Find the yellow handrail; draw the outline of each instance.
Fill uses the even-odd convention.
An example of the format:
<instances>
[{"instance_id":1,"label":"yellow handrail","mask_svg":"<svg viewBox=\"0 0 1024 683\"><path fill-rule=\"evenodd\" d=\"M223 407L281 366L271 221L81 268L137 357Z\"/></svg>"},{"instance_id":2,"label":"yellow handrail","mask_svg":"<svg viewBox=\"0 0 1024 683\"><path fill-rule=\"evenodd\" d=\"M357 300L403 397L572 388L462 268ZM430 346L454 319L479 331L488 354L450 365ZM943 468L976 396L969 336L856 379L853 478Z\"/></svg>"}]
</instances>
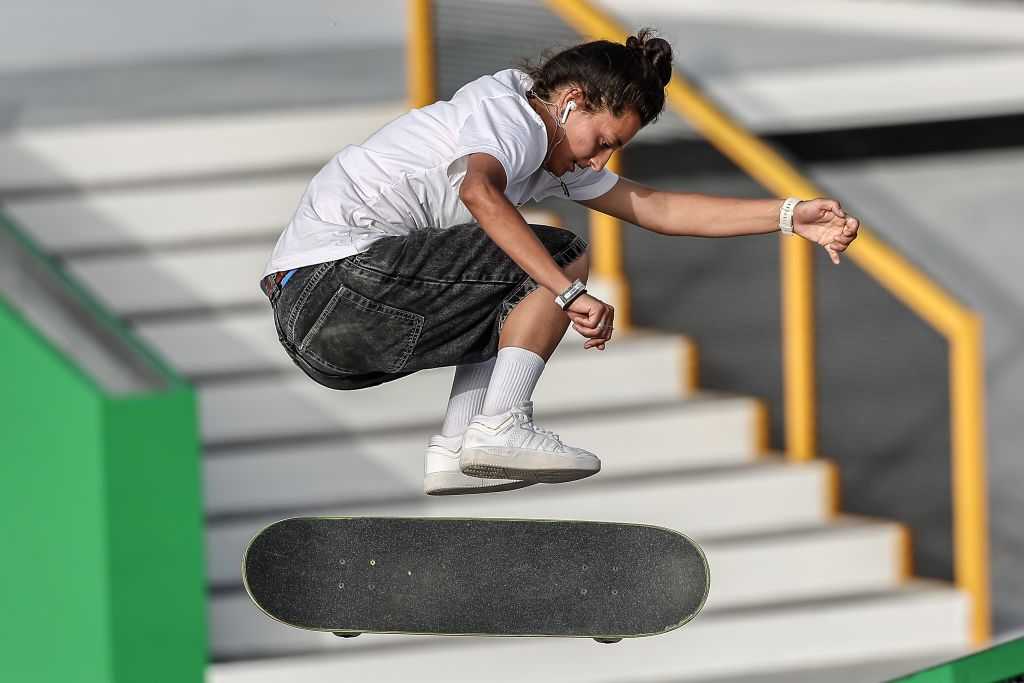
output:
<instances>
[{"instance_id":1,"label":"yellow handrail","mask_svg":"<svg viewBox=\"0 0 1024 683\"><path fill-rule=\"evenodd\" d=\"M855 248L846 253L898 299L946 337L950 345L950 378L952 462L956 583L973 597L971 636L977 644L988 640L992 632L988 564L988 512L983 417L983 385L980 324L974 315L862 226ZM810 244L783 244L783 261L786 409L786 444L791 457L804 458L815 455L812 322ZM729 159L777 196L817 197L825 194L765 143L736 124L694 88L681 74L675 72L666 92L668 104ZM585 0L544 0L554 12L582 35L620 41L630 32Z\"/></svg>"},{"instance_id":2,"label":"yellow handrail","mask_svg":"<svg viewBox=\"0 0 1024 683\"><path fill-rule=\"evenodd\" d=\"M950 346L950 399L956 583L973 597L972 638L980 644L991 636L991 615L988 562L988 512L985 455L983 370L980 320L862 226L857 243L847 255L905 305L946 337ZM813 457L816 452L811 244L796 240L783 240L782 251L785 363L786 444L788 456L798 459ZM779 196L817 197L825 194L770 147L734 123L676 72L667 90L668 105L692 124L708 141L761 184ZM436 100L434 49L430 0L409 0L409 46L408 63L410 106L423 106ZM583 35L621 40L629 31L583 0L544 0L550 8ZM621 259L620 224L593 218L591 240L596 273L625 284Z\"/></svg>"}]
</instances>

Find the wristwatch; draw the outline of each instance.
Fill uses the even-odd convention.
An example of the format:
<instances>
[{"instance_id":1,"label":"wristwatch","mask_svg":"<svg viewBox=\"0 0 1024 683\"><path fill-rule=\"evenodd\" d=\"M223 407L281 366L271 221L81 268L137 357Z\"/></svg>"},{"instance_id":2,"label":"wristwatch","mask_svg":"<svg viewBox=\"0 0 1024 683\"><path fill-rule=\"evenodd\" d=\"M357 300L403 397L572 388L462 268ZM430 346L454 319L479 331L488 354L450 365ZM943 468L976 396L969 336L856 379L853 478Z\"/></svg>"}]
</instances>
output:
<instances>
[{"instance_id":1,"label":"wristwatch","mask_svg":"<svg viewBox=\"0 0 1024 683\"><path fill-rule=\"evenodd\" d=\"M793 216L795 207L801 200L797 198L790 197L784 201L780 210L779 227L782 233L787 236L793 236Z\"/></svg>"},{"instance_id":2,"label":"wristwatch","mask_svg":"<svg viewBox=\"0 0 1024 683\"><path fill-rule=\"evenodd\" d=\"M555 297L555 302L560 306L562 310L566 310L572 302L587 291L585 285L577 278L568 288Z\"/></svg>"}]
</instances>

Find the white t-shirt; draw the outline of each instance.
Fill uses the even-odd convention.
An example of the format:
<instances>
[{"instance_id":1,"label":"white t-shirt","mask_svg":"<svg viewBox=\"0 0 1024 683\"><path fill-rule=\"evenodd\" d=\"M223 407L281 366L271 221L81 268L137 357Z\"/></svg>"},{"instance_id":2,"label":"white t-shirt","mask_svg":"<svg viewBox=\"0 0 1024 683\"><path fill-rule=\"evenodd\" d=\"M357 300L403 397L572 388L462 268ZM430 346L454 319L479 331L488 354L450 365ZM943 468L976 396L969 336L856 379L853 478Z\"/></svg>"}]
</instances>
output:
<instances>
[{"instance_id":1,"label":"white t-shirt","mask_svg":"<svg viewBox=\"0 0 1024 683\"><path fill-rule=\"evenodd\" d=\"M457 194L466 170L469 153L484 152L499 160L507 176L505 195L516 207L530 199L564 195L556 179L540 167L549 149L544 122L527 100L526 94L533 82L523 71L511 69L477 79L460 89L452 99L413 110L384 126L361 144L344 147L314 176L291 220L277 242L263 275L343 258L366 250L375 240L425 227L445 228L475 220ZM562 175L573 200L593 199L609 191L619 178L613 172L587 168Z\"/></svg>"}]
</instances>

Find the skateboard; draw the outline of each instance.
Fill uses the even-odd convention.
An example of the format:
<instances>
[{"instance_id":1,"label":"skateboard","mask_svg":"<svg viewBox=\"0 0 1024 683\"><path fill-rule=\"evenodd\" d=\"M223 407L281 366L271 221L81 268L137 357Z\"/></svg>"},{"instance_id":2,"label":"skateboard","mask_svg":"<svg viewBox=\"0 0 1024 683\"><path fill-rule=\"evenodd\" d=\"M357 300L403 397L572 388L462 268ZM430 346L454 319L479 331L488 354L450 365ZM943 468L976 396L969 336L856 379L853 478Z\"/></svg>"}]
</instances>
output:
<instances>
[{"instance_id":1,"label":"skateboard","mask_svg":"<svg viewBox=\"0 0 1024 683\"><path fill-rule=\"evenodd\" d=\"M290 626L349 637L365 633L453 635L589 637L604 643L668 632L692 620L704 605L709 591L709 568L703 552L694 541L670 529L646 525L586 521L511 519L346 517L308 517L282 520L266 527L251 540L243 556L243 580L251 600L268 616Z\"/></svg>"}]
</instances>

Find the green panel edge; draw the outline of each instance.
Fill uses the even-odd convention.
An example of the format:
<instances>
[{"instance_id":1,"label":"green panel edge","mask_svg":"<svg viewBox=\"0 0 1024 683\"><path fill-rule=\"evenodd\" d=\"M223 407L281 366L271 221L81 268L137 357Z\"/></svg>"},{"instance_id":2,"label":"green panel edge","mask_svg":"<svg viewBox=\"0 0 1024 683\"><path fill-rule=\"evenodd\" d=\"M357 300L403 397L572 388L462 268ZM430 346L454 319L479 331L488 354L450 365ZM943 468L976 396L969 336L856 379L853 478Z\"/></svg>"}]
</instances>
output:
<instances>
[{"instance_id":1,"label":"green panel edge","mask_svg":"<svg viewBox=\"0 0 1024 683\"><path fill-rule=\"evenodd\" d=\"M19 561L0 563L0 578L9 596L0 633L0 679L23 682L72 680L82 683L202 683L208 658L201 494L201 453L195 390L45 255L9 218L0 213L0 225L84 305L88 313L149 362L165 384L160 390L112 397L36 329L0 294L0 351L6 391L0 392L0 430L7 451L0 460L0 478L6 485L0 508L0 532L14 543L4 555Z\"/></svg>"},{"instance_id":2,"label":"green panel edge","mask_svg":"<svg viewBox=\"0 0 1024 683\"><path fill-rule=\"evenodd\" d=\"M206 609L200 457L196 428L196 405L193 391L183 388L168 393L105 401L105 408L107 523L112 638L115 647L114 664L115 682L189 683L202 681L207 661Z\"/></svg>"},{"instance_id":3,"label":"green panel edge","mask_svg":"<svg viewBox=\"0 0 1024 683\"><path fill-rule=\"evenodd\" d=\"M16 222L0 209L0 229L12 237L16 244L26 252L28 256L48 270L54 280L58 282L74 296L84 307L90 316L116 335L119 339L146 360L159 375L168 383L178 388L189 388L190 386L162 357L141 341L124 325L120 319L102 304L85 288L63 269L55 265L55 260L49 255L18 226ZM43 343L50 344L44 337ZM0 301L4 298L0 293Z\"/></svg>"},{"instance_id":4,"label":"green panel edge","mask_svg":"<svg viewBox=\"0 0 1024 683\"><path fill-rule=\"evenodd\" d=\"M1019 638L971 655L888 682L890 683L998 683L1024 674L1024 638Z\"/></svg>"}]
</instances>

